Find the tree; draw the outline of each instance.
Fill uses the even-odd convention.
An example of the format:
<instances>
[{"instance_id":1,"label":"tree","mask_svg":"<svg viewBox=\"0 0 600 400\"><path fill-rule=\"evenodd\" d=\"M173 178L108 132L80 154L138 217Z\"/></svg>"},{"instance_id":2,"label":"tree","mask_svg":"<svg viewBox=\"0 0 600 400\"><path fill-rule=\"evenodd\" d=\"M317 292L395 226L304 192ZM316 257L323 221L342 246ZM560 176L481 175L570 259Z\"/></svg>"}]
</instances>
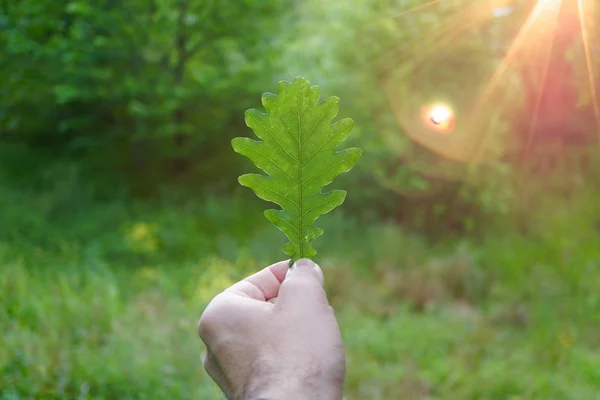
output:
<instances>
[{"instance_id":1,"label":"tree","mask_svg":"<svg viewBox=\"0 0 600 400\"><path fill-rule=\"evenodd\" d=\"M95 165L106 165L107 158L123 172L129 171L149 185L160 176L194 172L197 168L191 160L206 157L201 169L206 169L228 145L228 129L242 124L243 109L273 80L271 59L278 49L269 42L270 36L279 29L278 15L285 4L284 0L252 1L157 0L146 1L134 0L125 2L110 0L97 2L77 1L26 0L19 2L3 2L0 7L0 45L3 55L0 65L0 75L7 77L0 89L0 130L4 138L53 149L63 154L74 154L97 161Z\"/></svg>"}]
</instances>

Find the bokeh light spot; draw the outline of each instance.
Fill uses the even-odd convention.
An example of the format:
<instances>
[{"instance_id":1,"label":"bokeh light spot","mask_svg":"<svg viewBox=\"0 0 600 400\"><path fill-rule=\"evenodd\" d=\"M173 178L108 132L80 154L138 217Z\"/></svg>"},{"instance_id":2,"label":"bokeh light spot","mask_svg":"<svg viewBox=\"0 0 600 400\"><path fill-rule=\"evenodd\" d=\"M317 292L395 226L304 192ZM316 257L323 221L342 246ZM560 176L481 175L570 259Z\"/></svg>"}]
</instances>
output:
<instances>
[{"instance_id":1,"label":"bokeh light spot","mask_svg":"<svg viewBox=\"0 0 600 400\"><path fill-rule=\"evenodd\" d=\"M448 107L444 106L435 106L430 112L430 119L434 124L439 125L440 125L447 122L450 118L452 114L451 110Z\"/></svg>"},{"instance_id":2,"label":"bokeh light spot","mask_svg":"<svg viewBox=\"0 0 600 400\"><path fill-rule=\"evenodd\" d=\"M438 103L425 106L422 111L422 119L426 126L438 133L445 134L449 133L454 129L455 123L455 116L453 110L447 105Z\"/></svg>"}]
</instances>

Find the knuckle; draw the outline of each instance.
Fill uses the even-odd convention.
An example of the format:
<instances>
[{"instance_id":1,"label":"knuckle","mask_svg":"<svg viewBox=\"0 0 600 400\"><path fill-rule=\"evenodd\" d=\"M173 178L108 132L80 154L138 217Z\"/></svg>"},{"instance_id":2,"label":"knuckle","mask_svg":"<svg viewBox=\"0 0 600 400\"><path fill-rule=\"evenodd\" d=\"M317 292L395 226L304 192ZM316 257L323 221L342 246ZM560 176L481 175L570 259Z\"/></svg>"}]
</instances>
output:
<instances>
[{"instance_id":1,"label":"knuckle","mask_svg":"<svg viewBox=\"0 0 600 400\"><path fill-rule=\"evenodd\" d=\"M215 337L215 333L227 324L227 320L230 315L234 305L225 293L220 293L207 305L198 322L198 335L205 341Z\"/></svg>"},{"instance_id":2,"label":"knuckle","mask_svg":"<svg viewBox=\"0 0 600 400\"><path fill-rule=\"evenodd\" d=\"M219 305L218 295L206 308L202 314L198 322L197 330L199 335L203 340L209 338L211 334L216 328L220 324L219 320L221 318L217 309Z\"/></svg>"},{"instance_id":3,"label":"knuckle","mask_svg":"<svg viewBox=\"0 0 600 400\"><path fill-rule=\"evenodd\" d=\"M203 359L203 367L205 370L209 370L210 368L210 358L208 357L208 353L205 353Z\"/></svg>"},{"instance_id":4,"label":"knuckle","mask_svg":"<svg viewBox=\"0 0 600 400\"><path fill-rule=\"evenodd\" d=\"M198 325L198 334L203 340L208 338L211 336L211 332L213 332L218 325L218 315L210 309L207 309L202 315L199 320Z\"/></svg>"},{"instance_id":5,"label":"knuckle","mask_svg":"<svg viewBox=\"0 0 600 400\"><path fill-rule=\"evenodd\" d=\"M199 337L203 339L205 339L207 335L207 329L208 331L207 323L206 314L203 314L199 320L197 325L197 329Z\"/></svg>"}]
</instances>

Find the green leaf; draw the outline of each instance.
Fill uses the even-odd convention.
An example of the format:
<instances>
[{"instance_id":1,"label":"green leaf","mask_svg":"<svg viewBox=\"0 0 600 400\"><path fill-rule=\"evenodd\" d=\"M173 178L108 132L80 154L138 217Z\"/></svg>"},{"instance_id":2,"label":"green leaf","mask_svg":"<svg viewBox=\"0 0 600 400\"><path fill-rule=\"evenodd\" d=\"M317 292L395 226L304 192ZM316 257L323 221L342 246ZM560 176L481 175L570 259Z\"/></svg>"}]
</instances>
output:
<instances>
[{"instance_id":1,"label":"green leaf","mask_svg":"<svg viewBox=\"0 0 600 400\"><path fill-rule=\"evenodd\" d=\"M262 141L255 141L248 138L236 138L231 142L235 151L247 157L268 175L252 174L243 175L238 179L241 185L251 188L259 198L272 202L280 206L282 210L268 210L264 213L267 218L286 234L290 242L284 246L285 253L291 257L291 263L300 258L313 258L317 252L312 246L312 241L323 233L322 229L312 226L318 217L332 210L344 202L347 193L342 190L335 190L325 193L321 192L322 188L330 184L336 176L351 169L361 156L362 150L355 148L336 151L337 146L348 137L354 125L354 120L344 119L332 124L338 112L339 97L330 97L319 103L319 88L315 86L309 87L309 81L298 77L293 83L282 81L277 84L278 94L266 93L262 96L262 103L266 110L266 114L253 109L246 111L245 118L246 123Z\"/></svg>"}]
</instances>

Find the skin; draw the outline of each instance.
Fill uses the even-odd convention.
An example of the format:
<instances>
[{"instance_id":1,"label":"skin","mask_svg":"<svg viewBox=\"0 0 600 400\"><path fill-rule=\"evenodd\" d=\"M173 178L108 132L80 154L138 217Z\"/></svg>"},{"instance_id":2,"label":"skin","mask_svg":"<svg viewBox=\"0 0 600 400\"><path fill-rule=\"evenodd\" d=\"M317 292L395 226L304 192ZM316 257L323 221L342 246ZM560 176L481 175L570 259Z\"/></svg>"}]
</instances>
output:
<instances>
[{"instance_id":1,"label":"skin","mask_svg":"<svg viewBox=\"0 0 600 400\"><path fill-rule=\"evenodd\" d=\"M276 263L235 284L218 295L211 301L200 318L198 332L207 349L203 367L230 400L342 400L345 372L345 354L340 331L333 309L329 304L323 286L323 273L320 267L308 259L300 259L290 268L287 260Z\"/></svg>"}]
</instances>

